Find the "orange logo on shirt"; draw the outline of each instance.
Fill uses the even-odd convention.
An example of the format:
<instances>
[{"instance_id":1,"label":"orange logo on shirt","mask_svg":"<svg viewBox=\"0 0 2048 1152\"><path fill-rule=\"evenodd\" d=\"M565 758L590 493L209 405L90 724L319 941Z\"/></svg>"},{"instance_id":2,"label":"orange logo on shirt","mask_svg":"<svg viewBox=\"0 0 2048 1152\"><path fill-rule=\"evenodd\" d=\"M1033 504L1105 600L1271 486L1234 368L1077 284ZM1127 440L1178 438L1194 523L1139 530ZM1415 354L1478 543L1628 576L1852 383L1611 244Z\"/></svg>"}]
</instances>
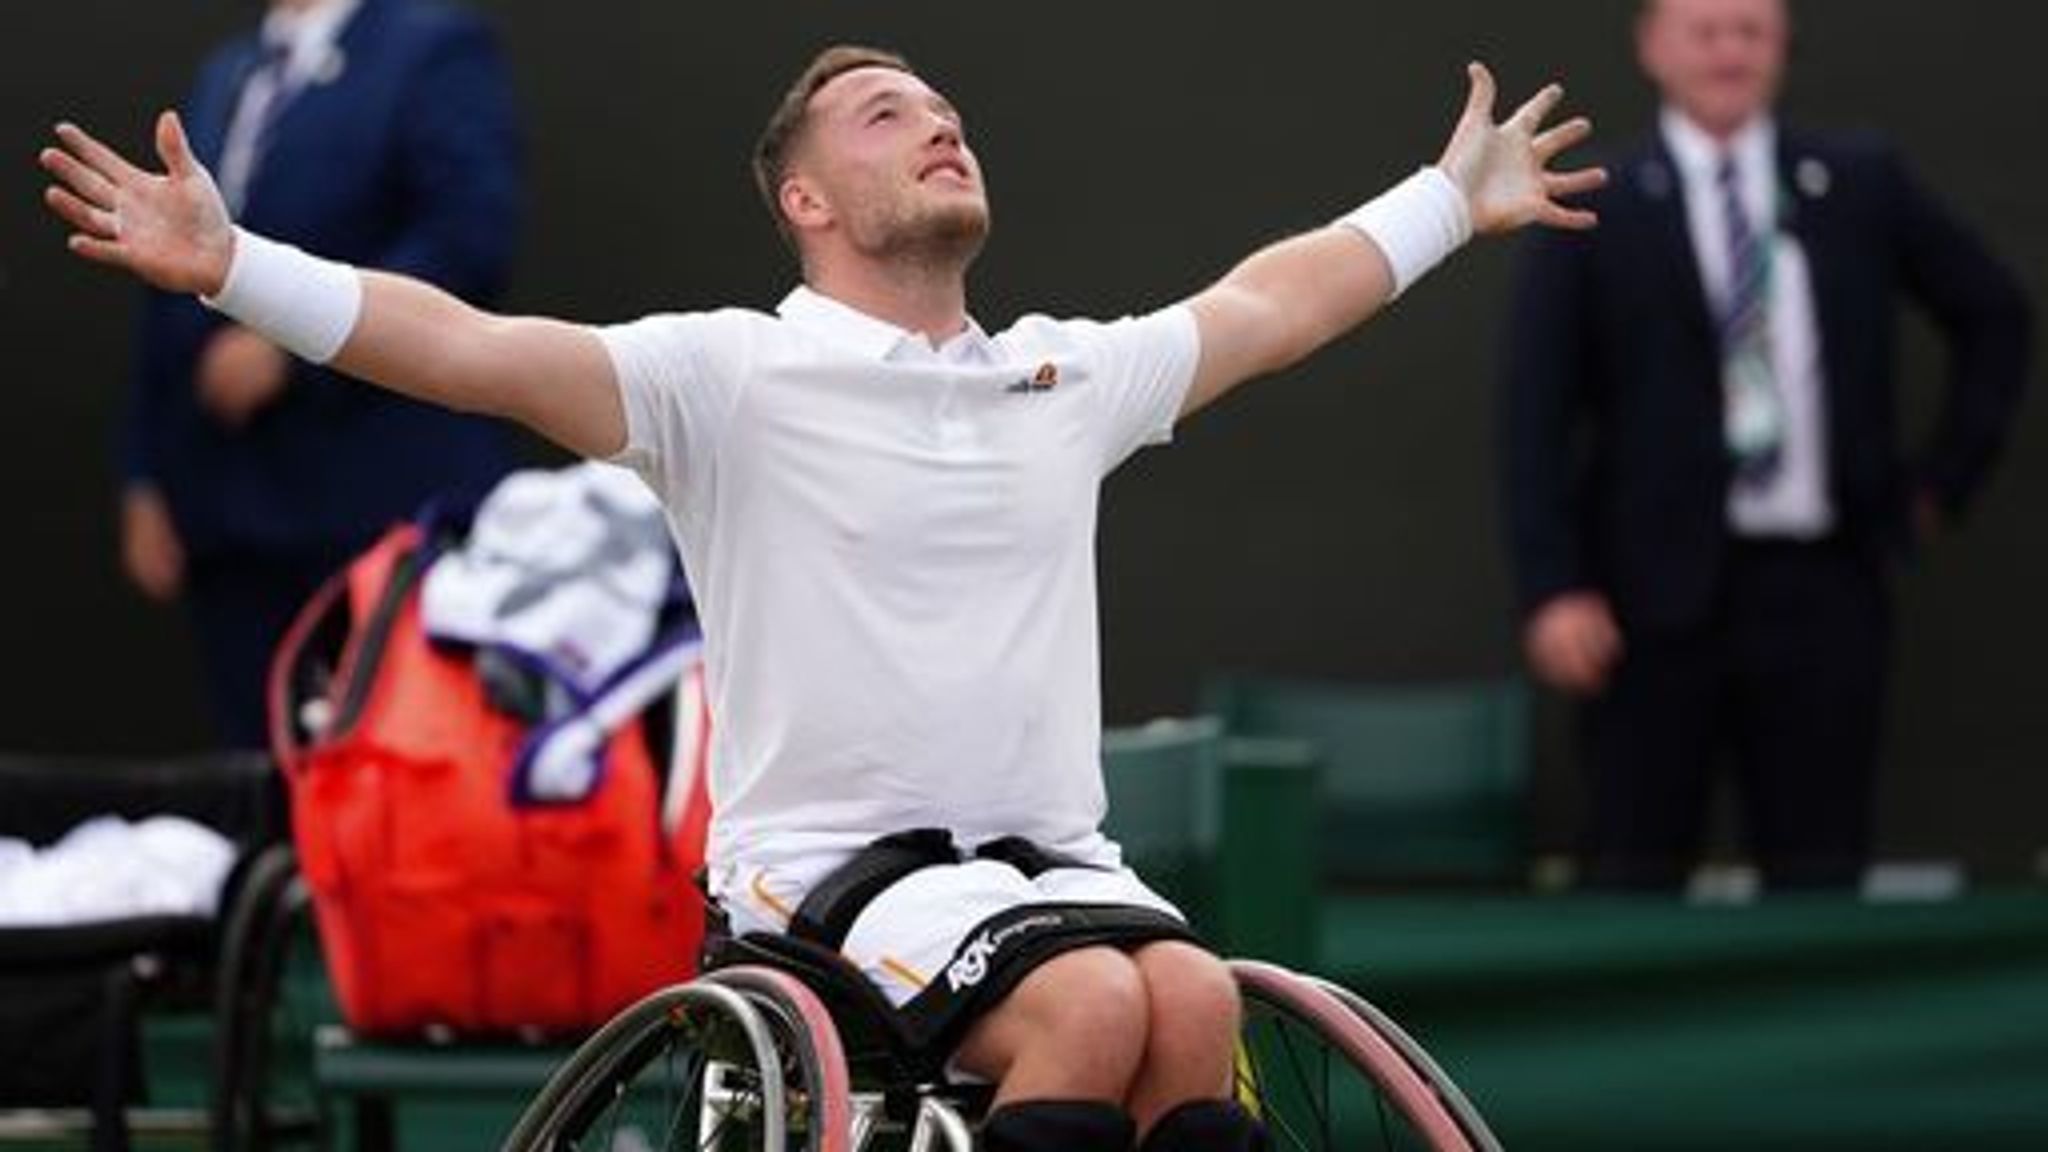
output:
<instances>
[{"instance_id":1,"label":"orange logo on shirt","mask_svg":"<svg viewBox=\"0 0 2048 1152\"><path fill-rule=\"evenodd\" d=\"M1041 363L1031 377L1017 380L1006 388L1006 392L1017 393L1045 392L1052 390L1058 383L1059 374L1057 365L1049 361Z\"/></svg>"}]
</instances>

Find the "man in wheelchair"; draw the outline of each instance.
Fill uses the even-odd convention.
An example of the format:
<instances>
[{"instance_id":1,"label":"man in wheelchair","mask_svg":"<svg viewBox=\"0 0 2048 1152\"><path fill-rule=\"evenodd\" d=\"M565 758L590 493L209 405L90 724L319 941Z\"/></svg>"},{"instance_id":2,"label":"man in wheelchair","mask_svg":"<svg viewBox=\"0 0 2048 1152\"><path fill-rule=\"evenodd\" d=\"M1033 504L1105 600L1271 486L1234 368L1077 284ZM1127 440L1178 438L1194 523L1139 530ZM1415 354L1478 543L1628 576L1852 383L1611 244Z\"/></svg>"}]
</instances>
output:
<instances>
[{"instance_id":1,"label":"man in wheelchair","mask_svg":"<svg viewBox=\"0 0 2048 1152\"><path fill-rule=\"evenodd\" d=\"M612 328L487 315L418 281L336 265L235 228L172 115L156 127L164 174L146 173L70 124L41 156L74 250L170 290L189 291L298 354L425 401L514 418L575 452L633 468L662 498L700 603L714 733L709 886L736 931L784 932L842 952L879 987L910 1033L943 1048L954 1071L995 1085L981 1140L991 1150L1236 1149L1261 1145L1257 1121L1227 1098L1240 1007L1231 976L1104 838L1093 542L1098 484L1117 464L1241 382L1283 369L1372 316L1475 232L1593 223L1559 199L1597 186L1600 171L1552 172L1550 162L1590 131L1583 118L1544 128L1562 93L1553 85L1496 124L1491 75L1474 64L1468 103L1440 160L1330 225L1269 245L1181 304L1107 323L1030 316L993 335L969 318L964 279L990 228L982 176L958 112L894 54L839 46L808 65L768 123L754 162L761 189L804 277L778 308L660 315Z\"/></svg>"}]
</instances>

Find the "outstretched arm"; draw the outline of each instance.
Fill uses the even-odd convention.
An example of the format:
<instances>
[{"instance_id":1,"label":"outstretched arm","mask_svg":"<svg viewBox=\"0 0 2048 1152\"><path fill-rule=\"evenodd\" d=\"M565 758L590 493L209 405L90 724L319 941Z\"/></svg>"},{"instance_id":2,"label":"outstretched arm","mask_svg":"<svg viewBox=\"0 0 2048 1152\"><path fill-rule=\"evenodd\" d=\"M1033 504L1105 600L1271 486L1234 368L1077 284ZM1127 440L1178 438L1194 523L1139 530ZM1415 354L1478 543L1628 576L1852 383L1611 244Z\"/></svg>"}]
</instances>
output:
<instances>
[{"instance_id":1,"label":"outstretched arm","mask_svg":"<svg viewBox=\"0 0 2048 1152\"><path fill-rule=\"evenodd\" d=\"M58 182L46 191L46 204L74 229L68 246L82 257L120 267L162 290L200 294L245 322L254 308L266 333L287 333L293 351L403 394L443 406L513 419L578 454L603 457L625 444L625 416L613 368L598 336L583 327L553 320L494 316L420 281L315 260L233 228L211 176L193 157L176 116L165 112L156 125L156 146L165 172L146 172L74 125L57 126L59 144L42 152L41 164Z\"/></svg>"},{"instance_id":2,"label":"outstretched arm","mask_svg":"<svg viewBox=\"0 0 2048 1152\"><path fill-rule=\"evenodd\" d=\"M1202 359L1180 415L1191 414L1243 381L1286 368L1373 315L1413 279L1471 234L1504 232L1532 223L1584 229L1596 223L1591 213L1562 205L1559 199L1599 187L1606 177L1600 168L1552 172L1550 162L1591 133L1590 121L1578 117L1544 130L1542 124L1563 97L1559 85L1546 86L1501 124L1493 121L1495 82L1483 64L1469 65L1470 90L1465 108L1438 164L1336 224L1262 248L1190 301L1200 332Z\"/></svg>"}]
</instances>

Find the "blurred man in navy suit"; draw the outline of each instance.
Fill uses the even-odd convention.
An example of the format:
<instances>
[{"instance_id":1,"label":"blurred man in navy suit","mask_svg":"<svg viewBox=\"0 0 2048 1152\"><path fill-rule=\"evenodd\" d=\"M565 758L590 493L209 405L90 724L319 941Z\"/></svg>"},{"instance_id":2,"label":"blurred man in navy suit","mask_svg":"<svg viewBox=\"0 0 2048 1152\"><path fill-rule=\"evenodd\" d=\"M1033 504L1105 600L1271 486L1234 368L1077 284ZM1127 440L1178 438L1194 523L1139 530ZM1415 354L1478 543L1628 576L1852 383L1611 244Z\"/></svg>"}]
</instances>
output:
<instances>
[{"instance_id":1,"label":"blurred man in navy suit","mask_svg":"<svg viewBox=\"0 0 2048 1152\"><path fill-rule=\"evenodd\" d=\"M126 435L122 523L123 566L143 593L160 600L184 599L194 622L221 741L238 747L263 744L262 684L269 654L293 613L317 584L391 521L439 493L482 489L508 465L508 447L495 424L345 383L183 296L151 292L144 307ZM205 64L185 111L193 147L215 169L238 219L320 255L418 276L475 302L487 302L503 288L511 258L520 200L515 114L509 84L490 30L473 14L426 0L273 0L257 32L227 44Z\"/></svg>"},{"instance_id":2,"label":"blurred man in navy suit","mask_svg":"<svg viewBox=\"0 0 2048 1152\"><path fill-rule=\"evenodd\" d=\"M1604 223L1597 232L1535 235L1520 275L1507 358L1507 499L1527 655L1540 679L1587 702L1583 730L1592 779L1585 863L1596 886L1667 889L1682 883L1701 848L1717 762L1732 756L1748 846L1771 887L1842 886L1857 879L1868 853L1889 641L1888 562L1957 518L1993 463L2027 369L2029 315L2013 277L1915 182L1889 147L1867 136L1809 133L1778 124L1772 112L1790 36L1783 0L1649 0L1636 30L1640 62L1664 100L1657 134L1642 150L1611 165L1612 185L1588 199ZM1935 432L1912 464L1901 457L1896 352L1900 300L1919 305L1947 342L1951 376Z\"/></svg>"}]
</instances>

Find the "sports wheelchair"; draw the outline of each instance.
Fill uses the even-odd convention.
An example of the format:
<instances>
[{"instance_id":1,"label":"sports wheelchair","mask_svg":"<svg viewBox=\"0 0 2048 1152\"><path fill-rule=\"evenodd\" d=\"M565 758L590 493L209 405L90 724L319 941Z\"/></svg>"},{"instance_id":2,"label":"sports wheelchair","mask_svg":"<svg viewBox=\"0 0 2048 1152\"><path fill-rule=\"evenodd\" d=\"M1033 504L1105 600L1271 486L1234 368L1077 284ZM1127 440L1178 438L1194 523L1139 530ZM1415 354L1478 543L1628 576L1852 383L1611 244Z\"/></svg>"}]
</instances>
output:
<instances>
[{"instance_id":1,"label":"sports wheelchair","mask_svg":"<svg viewBox=\"0 0 2048 1152\"><path fill-rule=\"evenodd\" d=\"M863 1152L870 1149L971 1152L976 1122L989 1103L989 1088L947 1083L942 1056L916 1051L900 1033L882 995L847 961L831 950L790 937L751 934L714 943L700 978L658 991L614 1017L569 1057L529 1105L503 1145L504 1152L564 1152L576 1149L740 1149ZM1451 1078L1392 1020L1348 988L1259 961L1232 960L1245 1009L1234 1078L1237 1100L1264 1120L1274 1149L1409 1148L1447 1152L1498 1152L1500 1144Z\"/></svg>"}]
</instances>

